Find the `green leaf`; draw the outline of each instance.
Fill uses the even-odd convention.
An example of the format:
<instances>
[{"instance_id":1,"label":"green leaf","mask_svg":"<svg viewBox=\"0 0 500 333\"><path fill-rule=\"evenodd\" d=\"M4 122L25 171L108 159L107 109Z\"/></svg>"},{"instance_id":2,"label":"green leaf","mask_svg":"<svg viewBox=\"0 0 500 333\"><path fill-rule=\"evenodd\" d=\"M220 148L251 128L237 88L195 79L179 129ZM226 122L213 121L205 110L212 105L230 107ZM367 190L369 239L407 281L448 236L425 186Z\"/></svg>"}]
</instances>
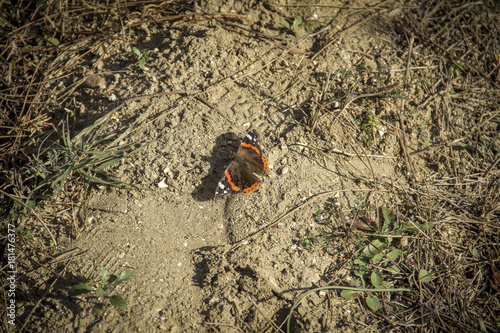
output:
<instances>
[{"instance_id":1,"label":"green leaf","mask_svg":"<svg viewBox=\"0 0 500 333\"><path fill-rule=\"evenodd\" d=\"M477 250L478 249L474 247L470 249L471 252L474 258L478 259L479 258L479 254Z\"/></svg>"},{"instance_id":2,"label":"green leaf","mask_svg":"<svg viewBox=\"0 0 500 333\"><path fill-rule=\"evenodd\" d=\"M397 249L390 251L386 256L394 262L396 262L400 259L399 258L403 253L403 251L399 249Z\"/></svg>"},{"instance_id":3,"label":"green leaf","mask_svg":"<svg viewBox=\"0 0 500 333\"><path fill-rule=\"evenodd\" d=\"M388 208L384 207L382 209L382 214L384 221L383 227L383 231L387 231L392 230L395 219L395 217L393 213Z\"/></svg>"},{"instance_id":4,"label":"green leaf","mask_svg":"<svg viewBox=\"0 0 500 333\"><path fill-rule=\"evenodd\" d=\"M134 271L130 270L126 270L121 273L118 278L116 284L120 284L121 283L129 280L135 277L136 277L136 273Z\"/></svg>"},{"instance_id":5,"label":"green leaf","mask_svg":"<svg viewBox=\"0 0 500 333\"><path fill-rule=\"evenodd\" d=\"M55 38L49 37L50 38L46 38L47 43L48 43L56 47L59 45L59 40Z\"/></svg>"},{"instance_id":6,"label":"green leaf","mask_svg":"<svg viewBox=\"0 0 500 333\"><path fill-rule=\"evenodd\" d=\"M121 156L123 157L117 157L119 158L112 159L106 162L99 165L96 169L97 170L102 170L119 162L125 158L125 156Z\"/></svg>"},{"instance_id":7,"label":"green leaf","mask_svg":"<svg viewBox=\"0 0 500 333\"><path fill-rule=\"evenodd\" d=\"M354 260L353 263L354 265L362 267L367 265L367 262L358 258Z\"/></svg>"},{"instance_id":8,"label":"green leaf","mask_svg":"<svg viewBox=\"0 0 500 333\"><path fill-rule=\"evenodd\" d=\"M138 60L138 65L141 69L145 67L146 63L146 60L143 58L142 58Z\"/></svg>"},{"instance_id":9,"label":"green leaf","mask_svg":"<svg viewBox=\"0 0 500 333\"><path fill-rule=\"evenodd\" d=\"M138 56L141 56L142 55L140 50L136 47L132 47L132 51Z\"/></svg>"},{"instance_id":10,"label":"green leaf","mask_svg":"<svg viewBox=\"0 0 500 333\"><path fill-rule=\"evenodd\" d=\"M97 177L92 176L82 170L78 170L78 173L87 179L87 180L96 184L100 184L117 187L117 188L128 189L138 189L138 187L131 185L125 184L119 180L115 179L108 174L102 172L99 174L106 177L111 181L107 181Z\"/></svg>"},{"instance_id":11,"label":"green leaf","mask_svg":"<svg viewBox=\"0 0 500 333\"><path fill-rule=\"evenodd\" d=\"M356 278L349 280L349 285L355 287L360 287L362 284L360 279L354 279Z\"/></svg>"},{"instance_id":12,"label":"green leaf","mask_svg":"<svg viewBox=\"0 0 500 333\"><path fill-rule=\"evenodd\" d=\"M372 260L372 264L377 264L383 260L385 256L386 255L382 252L383 253L379 253L373 256Z\"/></svg>"},{"instance_id":13,"label":"green leaf","mask_svg":"<svg viewBox=\"0 0 500 333\"><path fill-rule=\"evenodd\" d=\"M419 281L424 282L422 283L427 283L432 281L432 276L429 272L424 269L421 269L419 273Z\"/></svg>"},{"instance_id":14,"label":"green leaf","mask_svg":"<svg viewBox=\"0 0 500 333\"><path fill-rule=\"evenodd\" d=\"M103 307L103 303L97 303L92 309L92 313L97 314L99 314Z\"/></svg>"},{"instance_id":15,"label":"green leaf","mask_svg":"<svg viewBox=\"0 0 500 333\"><path fill-rule=\"evenodd\" d=\"M83 283L89 285L89 286L93 284L94 282L94 280L89 278L85 278L85 277L81 279L81 283Z\"/></svg>"},{"instance_id":16,"label":"green leaf","mask_svg":"<svg viewBox=\"0 0 500 333\"><path fill-rule=\"evenodd\" d=\"M292 29L299 26L302 22L302 18L301 16L297 16L297 18L296 16L292 24Z\"/></svg>"},{"instance_id":17,"label":"green leaf","mask_svg":"<svg viewBox=\"0 0 500 333\"><path fill-rule=\"evenodd\" d=\"M371 271L371 266L362 267L358 266L355 266L353 271L354 275L359 277L362 279L364 279Z\"/></svg>"},{"instance_id":18,"label":"green leaf","mask_svg":"<svg viewBox=\"0 0 500 333\"><path fill-rule=\"evenodd\" d=\"M366 297L366 303L369 308L374 311L376 311L378 310L380 306L380 302L377 296L370 296Z\"/></svg>"},{"instance_id":19,"label":"green leaf","mask_svg":"<svg viewBox=\"0 0 500 333\"><path fill-rule=\"evenodd\" d=\"M434 224L430 222L424 224L420 224L418 225L419 227L422 231L429 231L433 229L434 229Z\"/></svg>"},{"instance_id":20,"label":"green leaf","mask_svg":"<svg viewBox=\"0 0 500 333\"><path fill-rule=\"evenodd\" d=\"M385 248L389 245L385 242L380 241L382 240L376 239L364 248L362 253L365 258L373 258L373 256L379 253L385 249Z\"/></svg>"},{"instance_id":21,"label":"green leaf","mask_svg":"<svg viewBox=\"0 0 500 333\"><path fill-rule=\"evenodd\" d=\"M10 210L10 215L12 220L16 220L17 219L19 215L17 211L13 209Z\"/></svg>"},{"instance_id":22,"label":"green leaf","mask_svg":"<svg viewBox=\"0 0 500 333\"><path fill-rule=\"evenodd\" d=\"M400 273L400 269L397 266L393 265L386 268L391 274L396 274Z\"/></svg>"},{"instance_id":23,"label":"green leaf","mask_svg":"<svg viewBox=\"0 0 500 333\"><path fill-rule=\"evenodd\" d=\"M383 281L383 278L381 274L380 273L372 272L371 276L370 277L372 285L377 288L378 287L380 286Z\"/></svg>"},{"instance_id":24,"label":"green leaf","mask_svg":"<svg viewBox=\"0 0 500 333\"><path fill-rule=\"evenodd\" d=\"M424 224L416 224L409 222L408 222L403 225L403 229L408 232L416 232L420 229L422 231L429 231L433 229L434 228L434 224L429 222Z\"/></svg>"},{"instance_id":25,"label":"green leaf","mask_svg":"<svg viewBox=\"0 0 500 333\"><path fill-rule=\"evenodd\" d=\"M347 290L345 289L341 291L341 296L347 300L351 299L359 292L351 290Z\"/></svg>"},{"instance_id":26,"label":"green leaf","mask_svg":"<svg viewBox=\"0 0 500 333\"><path fill-rule=\"evenodd\" d=\"M92 159L85 159L71 168L73 170L78 170L83 168L89 164L91 164L93 162Z\"/></svg>"},{"instance_id":27,"label":"green leaf","mask_svg":"<svg viewBox=\"0 0 500 333\"><path fill-rule=\"evenodd\" d=\"M102 267L100 269L100 274L101 280L104 284L105 283L109 280L108 270L106 268Z\"/></svg>"},{"instance_id":28,"label":"green leaf","mask_svg":"<svg viewBox=\"0 0 500 333\"><path fill-rule=\"evenodd\" d=\"M282 19L281 22L281 24L285 26L286 28L290 29L290 25L288 21L286 19Z\"/></svg>"},{"instance_id":29,"label":"green leaf","mask_svg":"<svg viewBox=\"0 0 500 333\"><path fill-rule=\"evenodd\" d=\"M69 296L76 296L91 292L92 290L91 286L88 285L84 283L78 283L78 284L73 286L69 291Z\"/></svg>"},{"instance_id":30,"label":"green leaf","mask_svg":"<svg viewBox=\"0 0 500 333\"><path fill-rule=\"evenodd\" d=\"M99 287L96 291L96 295L99 297L103 297L107 295L109 293L102 288L104 287Z\"/></svg>"},{"instance_id":31,"label":"green leaf","mask_svg":"<svg viewBox=\"0 0 500 333\"><path fill-rule=\"evenodd\" d=\"M361 125L362 127L367 128L373 127L373 126L376 122L376 117L368 113L366 113L366 114Z\"/></svg>"},{"instance_id":32,"label":"green leaf","mask_svg":"<svg viewBox=\"0 0 500 333\"><path fill-rule=\"evenodd\" d=\"M61 190L62 190L65 183L68 178L68 174L71 172L71 168L69 168L65 170L63 174L54 180L53 183L56 184L60 182L59 188L56 191L56 196L58 196Z\"/></svg>"},{"instance_id":33,"label":"green leaf","mask_svg":"<svg viewBox=\"0 0 500 333\"><path fill-rule=\"evenodd\" d=\"M126 303L125 301L122 297L118 295L115 295L110 298L110 300L111 304L121 309L123 309L126 307Z\"/></svg>"}]
</instances>

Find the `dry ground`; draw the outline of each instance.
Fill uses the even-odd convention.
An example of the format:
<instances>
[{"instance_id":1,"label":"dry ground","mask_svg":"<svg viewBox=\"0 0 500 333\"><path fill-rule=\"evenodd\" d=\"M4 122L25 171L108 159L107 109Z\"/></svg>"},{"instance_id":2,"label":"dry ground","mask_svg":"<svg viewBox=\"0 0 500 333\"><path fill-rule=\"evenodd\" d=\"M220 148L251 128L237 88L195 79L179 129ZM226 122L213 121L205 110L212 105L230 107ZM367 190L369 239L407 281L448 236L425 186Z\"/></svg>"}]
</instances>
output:
<instances>
[{"instance_id":1,"label":"dry ground","mask_svg":"<svg viewBox=\"0 0 500 333\"><path fill-rule=\"evenodd\" d=\"M279 332L288 330L285 322L293 309L289 329L294 332L402 331L495 332L500 328L500 183L499 179L500 61L500 7L492 1L365 2L226 1L207 0L194 2L51 2L23 8L1 2L2 60L0 138L2 162L0 180L3 256L1 275L5 290L1 310L3 332L28 332ZM214 190L241 139L251 129L256 129L271 168L256 192L215 201ZM130 269L136 276L118 285L109 295L121 295L127 304L123 310L110 304L110 298L97 299L95 290L102 285L101 266L115 276ZM95 292L75 296L70 289L84 280ZM8 323L8 303L16 300L14 325ZM91 313L94 304L105 300L100 314ZM9 295L11 275L16 278L15 295ZM16 273L10 273L9 263L16 264Z\"/></svg>"}]
</instances>

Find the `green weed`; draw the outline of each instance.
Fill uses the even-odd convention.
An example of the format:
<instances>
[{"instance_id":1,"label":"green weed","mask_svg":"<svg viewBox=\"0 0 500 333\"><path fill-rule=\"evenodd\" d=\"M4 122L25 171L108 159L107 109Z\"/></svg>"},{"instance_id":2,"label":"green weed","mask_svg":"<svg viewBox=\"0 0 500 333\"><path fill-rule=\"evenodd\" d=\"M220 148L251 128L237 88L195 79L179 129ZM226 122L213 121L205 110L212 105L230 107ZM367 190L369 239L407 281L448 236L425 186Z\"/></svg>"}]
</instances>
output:
<instances>
[{"instance_id":1,"label":"green weed","mask_svg":"<svg viewBox=\"0 0 500 333\"><path fill-rule=\"evenodd\" d=\"M104 121L98 120L94 125L82 131L79 135L72 139L67 123L63 123L61 132L54 128L54 132L58 137L51 146L33 157L32 163L28 164L25 174L27 180L32 180L37 184L32 193L48 193L55 197L59 196L68 182L74 183L81 181L87 190L91 184L107 185L125 189L139 189L135 186L123 183L104 170L105 169L136 153L148 144L144 144L138 147L127 145L120 145L119 142L123 139L124 135L129 133L131 129L122 134L114 133L104 135L104 131L108 124L110 117Z\"/></svg>"},{"instance_id":2,"label":"green weed","mask_svg":"<svg viewBox=\"0 0 500 333\"><path fill-rule=\"evenodd\" d=\"M363 196L358 194L354 200L354 205L351 209L351 212L353 216L363 216L367 215L366 209L369 207L368 203L366 202L364 197Z\"/></svg>"},{"instance_id":3,"label":"green weed","mask_svg":"<svg viewBox=\"0 0 500 333\"><path fill-rule=\"evenodd\" d=\"M323 210L316 206L316 221L330 227L335 217L339 217L345 222L351 225L351 231L361 231L365 233L354 235L359 240L361 249L350 262L354 277L349 280L350 288L344 289L340 294L346 299L350 299L360 292L382 289L391 290L388 279L401 273L398 264L405 252L400 240L420 231L428 231L434 228L433 223L417 224L410 222L398 223L392 211L385 207L380 208L381 218L381 223L366 217L366 211L369 207L362 196L358 195L355 200L355 207L350 210L356 218L347 220L335 205L327 205ZM302 242L303 247L311 251L315 251L321 248L328 248L328 244L332 243L333 232L329 233L319 226L313 231L307 232ZM368 295L365 299L366 304L372 311L377 311L380 306L380 301L376 295ZM422 270L419 276L421 282L431 282L432 276L426 271Z\"/></svg>"},{"instance_id":4,"label":"green weed","mask_svg":"<svg viewBox=\"0 0 500 333\"><path fill-rule=\"evenodd\" d=\"M340 216L334 203L328 203L323 209L316 205L314 208L315 212L313 215L316 222L322 226L315 227L313 231L307 231L302 242L302 246L309 251L317 251L322 249L331 254L334 252L335 247L334 240L334 236L340 233L343 234L342 230L337 230L334 226L334 219Z\"/></svg>"},{"instance_id":5,"label":"green weed","mask_svg":"<svg viewBox=\"0 0 500 333\"><path fill-rule=\"evenodd\" d=\"M465 71L465 67L462 63L458 62L454 62L453 64L449 66L448 71L448 73L455 77L460 77Z\"/></svg>"},{"instance_id":6,"label":"green weed","mask_svg":"<svg viewBox=\"0 0 500 333\"><path fill-rule=\"evenodd\" d=\"M128 270L122 272L119 276L113 275L109 275L107 269L102 267L100 270L100 281L96 282L92 279L88 278L83 278L81 282L72 287L69 292L70 297L77 297L81 295L91 294L82 300L87 301L94 301L95 303L92 309L93 314L99 314L103 308L107 300L114 306L120 309L124 309L126 307L126 303L121 295L111 295L114 290L118 285L135 277L136 276L135 272Z\"/></svg>"},{"instance_id":7,"label":"green weed","mask_svg":"<svg viewBox=\"0 0 500 333\"><path fill-rule=\"evenodd\" d=\"M351 284L366 286L370 285L375 288L388 288L389 284L385 281L385 277L399 274L400 272L398 265L400 259L404 254L403 247L399 241L404 237L409 236L419 231L428 231L434 228L433 223L417 224L410 222L398 223L393 213L387 207L382 207L381 211L382 223L380 234L368 237L362 240L365 244L362 249L352 261L353 274L357 277L351 280ZM372 296L367 304L372 310L376 311L378 302Z\"/></svg>"},{"instance_id":8,"label":"green weed","mask_svg":"<svg viewBox=\"0 0 500 333\"><path fill-rule=\"evenodd\" d=\"M33 239L32 233L31 229L24 226L24 224L27 214L27 207L18 202L14 202L13 208L11 209L9 213L11 220L16 221L14 220L19 220L20 222L14 229L16 236L22 236L28 239ZM36 203L31 200L27 200L26 204L29 208L33 209L36 207ZM7 224L7 220L2 223Z\"/></svg>"},{"instance_id":9,"label":"green weed","mask_svg":"<svg viewBox=\"0 0 500 333\"><path fill-rule=\"evenodd\" d=\"M316 13L316 9L312 7L304 7L299 10L296 13L294 20L282 20L281 23L294 33L295 37L299 37L299 34L296 28L302 26L307 33L311 33L315 29L325 24L332 18L328 17L327 21L325 16L321 17ZM295 24L295 30L293 27Z\"/></svg>"},{"instance_id":10,"label":"green weed","mask_svg":"<svg viewBox=\"0 0 500 333\"><path fill-rule=\"evenodd\" d=\"M311 294L324 290L342 290L341 294L343 297L348 299L354 297L357 293L364 292L376 293L383 292L408 292L412 290L405 288L381 288L371 289L351 287L339 286L323 286L325 287L314 288L303 293L299 296L292 306L289 313L286 326L287 328L287 333L291 333L291 319L294 312L296 308L301 302L304 298ZM366 303L378 308L380 303L377 297L372 296L368 296L369 301Z\"/></svg>"},{"instance_id":11,"label":"green weed","mask_svg":"<svg viewBox=\"0 0 500 333\"><path fill-rule=\"evenodd\" d=\"M302 246L306 249L310 251L314 251L318 249L318 247L324 244L328 241L323 237L325 237L325 233L323 229L324 228L318 227L316 228L315 229L315 233L310 231L306 232L304 239L302 241Z\"/></svg>"},{"instance_id":12,"label":"green weed","mask_svg":"<svg viewBox=\"0 0 500 333\"><path fill-rule=\"evenodd\" d=\"M141 69L145 67L147 60L149 56L149 51L144 49L139 49L136 47L132 47L133 52L135 53L138 58L137 64Z\"/></svg>"},{"instance_id":13,"label":"green weed","mask_svg":"<svg viewBox=\"0 0 500 333\"><path fill-rule=\"evenodd\" d=\"M355 123L360 127L361 131L356 138L367 146L371 146L373 143L376 134L378 130L377 127L378 121L375 116L369 113L365 113L362 119L355 119Z\"/></svg>"},{"instance_id":14,"label":"green weed","mask_svg":"<svg viewBox=\"0 0 500 333\"><path fill-rule=\"evenodd\" d=\"M431 143L429 139L429 133L425 124L421 124L416 127L419 134L419 138L423 145L427 147L431 147Z\"/></svg>"},{"instance_id":15,"label":"green weed","mask_svg":"<svg viewBox=\"0 0 500 333\"><path fill-rule=\"evenodd\" d=\"M125 131L121 133L106 133L111 117L108 115L96 121L92 126L82 130L76 137L71 137L67 119L61 123L62 129L58 130L53 125L53 130L49 132L35 150L24 154L24 164L17 170L18 176L14 177L18 191L15 195L2 191L2 194L11 198L13 202L8 214L12 221L17 221L16 232L30 239L32 238L31 227L27 225L27 220L37 219L51 237L51 246L56 246L57 242L49 227L44 220L47 216L46 204L63 202L73 207L80 207L86 215L86 200L92 186L99 185L111 186L123 189L139 189L139 187L124 183L105 170L126 158L132 156L145 147L148 143L140 145L125 145L120 143L134 130L136 125L132 125ZM77 200L82 205L73 205ZM73 193L70 200L67 193Z\"/></svg>"},{"instance_id":16,"label":"green weed","mask_svg":"<svg viewBox=\"0 0 500 333\"><path fill-rule=\"evenodd\" d=\"M283 25L291 31L295 36L295 37L299 37L299 33L298 28L301 23L302 25L302 17L300 16L296 16L293 20L283 19L281 21L282 25Z\"/></svg>"}]
</instances>

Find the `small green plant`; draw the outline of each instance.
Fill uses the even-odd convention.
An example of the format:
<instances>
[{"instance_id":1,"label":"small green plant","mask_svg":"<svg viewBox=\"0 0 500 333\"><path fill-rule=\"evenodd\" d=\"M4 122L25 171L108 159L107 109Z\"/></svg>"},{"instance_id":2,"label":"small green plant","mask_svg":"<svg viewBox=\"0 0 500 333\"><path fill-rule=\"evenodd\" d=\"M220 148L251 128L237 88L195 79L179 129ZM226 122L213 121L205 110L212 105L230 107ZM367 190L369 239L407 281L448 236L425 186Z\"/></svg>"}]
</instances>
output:
<instances>
[{"instance_id":1,"label":"small green plant","mask_svg":"<svg viewBox=\"0 0 500 333\"><path fill-rule=\"evenodd\" d=\"M340 68L338 71L338 75L344 79L344 80L351 79L358 80L358 76L357 73L351 70L347 70L343 68Z\"/></svg>"},{"instance_id":2,"label":"small green plant","mask_svg":"<svg viewBox=\"0 0 500 333\"><path fill-rule=\"evenodd\" d=\"M139 147L127 146L122 146L118 143L130 133L131 129L120 135L116 133L105 135L103 134L111 117L97 120L94 125L84 130L74 138L70 137L67 121L63 124L60 133L54 127L54 131L59 137L49 149L44 150L44 154L39 154L33 157L33 163L29 164L25 171L26 181L31 179L38 184L31 193L39 191L42 193L49 190L54 197L58 197L66 184L79 178L83 180L84 188L87 189L91 183L112 186L124 189L137 189L138 187L123 183L104 170L109 167L136 153L148 144L144 144Z\"/></svg>"},{"instance_id":3,"label":"small green plant","mask_svg":"<svg viewBox=\"0 0 500 333\"><path fill-rule=\"evenodd\" d=\"M356 199L354 201L354 207L351 208L351 212L353 216L363 216L367 215L366 209L368 208L368 204L365 200L365 198L361 195L356 195Z\"/></svg>"},{"instance_id":4,"label":"small green plant","mask_svg":"<svg viewBox=\"0 0 500 333\"><path fill-rule=\"evenodd\" d=\"M300 17L301 21L299 24L301 24L304 30L310 33L315 29L322 25L327 24L327 22L331 20L331 17L324 16L320 17L316 12L316 9L313 7L302 7L297 13L294 20ZM289 22L286 23L290 24ZM298 37L298 35L295 36Z\"/></svg>"},{"instance_id":5,"label":"small green plant","mask_svg":"<svg viewBox=\"0 0 500 333\"><path fill-rule=\"evenodd\" d=\"M50 46L58 47L60 43L58 39L53 37L49 37L44 35L36 35L37 37L36 39L37 43L39 46L44 44L45 42L45 45Z\"/></svg>"},{"instance_id":6,"label":"small green plant","mask_svg":"<svg viewBox=\"0 0 500 333\"><path fill-rule=\"evenodd\" d=\"M314 288L306 291L301 294L296 300L293 304L290 310L286 323L286 332L289 333L291 332L291 319L293 314L295 310L304 298L313 293L325 290L341 290L341 294L344 298L349 299L353 298L357 294L361 292L368 292L372 293L385 292L407 292L412 290L405 288L383 288L369 289L356 287L334 286L324 286L322 287ZM366 297L367 306L379 309L380 302L376 296L371 295Z\"/></svg>"},{"instance_id":7,"label":"small green plant","mask_svg":"<svg viewBox=\"0 0 500 333\"><path fill-rule=\"evenodd\" d=\"M356 120L355 123L360 126L361 132L358 134L357 139L362 142L367 146L372 145L374 138L376 132L377 134L377 129L376 124L377 126L378 121L375 116L369 113L365 113L363 118L360 120Z\"/></svg>"},{"instance_id":8,"label":"small green plant","mask_svg":"<svg viewBox=\"0 0 500 333\"><path fill-rule=\"evenodd\" d=\"M365 240L366 244L352 262L353 272L357 278L351 279L351 284L357 286L361 285L365 288L369 283L375 288L389 288L389 284L384 279L382 272L394 275L400 273L397 263L404 253L402 249L396 248L401 244L395 243L395 239L401 239L401 237L395 238L390 236L406 236L419 230L423 231L432 230L434 226L432 223L416 224L411 222L401 223L397 223L395 216L387 207L381 208L382 226L379 234L384 236L376 235ZM374 311L378 310L379 303L375 296L366 299L367 305ZM352 297L351 292L346 291L345 297Z\"/></svg>"},{"instance_id":9,"label":"small green plant","mask_svg":"<svg viewBox=\"0 0 500 333\"><path fill-rule=\"evenodd\" d=\"M419 135L420 140L422 141L424 146L429 147L431 144L429 140L429 134L428 132L425 124L420 124L422 125L417 126L418 131L420 132Z\"/></svg>"},{"instance_id":10,"label":"small green plant","mask_svg":"<svg viewBox=\"0 0 500 333\"><path fill-rule=\"evenodd\" d=\"M316 223L321 224L321 226L314 228L314 231L309 231L305 234L305 238L302 242L302 246L309 251L315 251L321 248L325 249L328 253L332 253L334 248L333 239L333 222L335 217L338 216L337 209L333 202L328 202L324 208L321 208L317 205L314 207L315 211L313 215Z\"/></svg>"},{"instance_id":11,"label":"small green plant","mask_svg":"<svg viewBox=\"0 0 500 333\"><path fill-rule=\"evenodd\" d=\"M321 208L317 205L314 206L315 211L313 215L317 223L322 223L320 224L328 225L332 223L333 222L333 218L337 215L336 212L336 208L333 203L327 203L325 207Z\"/></svg>"},{"instance_id":12,"label":"small green plant","mask_svg":"<svg viewBox=\"0 0 500 333\"><path fill-rule=\"evenodd\" d=\"M141 69L145 67L147 59L148 59L149 55L149 51L144 49L139 49L136 47L132 47L133 52L135 53L138 58L137 64Z\"/></svg>"},{"instance_id":13,"label":"small green plant","mask_svg":"<svg viewBox=\"0 0 500 333\"><path fill-rule=\"evenodd\" d=\"M325 239L323 239L324 235L324 231L322 227L319 227L315 228L316 233L314 233L310 231L306 232L305 237L302 242L302 246L306 249L310 251L314 251L317 250L318 246L323 245L321 244L325 243Z\"/></svg>"},{"instance_id":14,"label":"small green plant","mask_svg":"<svg viewBox=\"0 0 500 333\"><path fill-rule=\"evenodd\" d=\"M35 209L36 203L31 200L27 200L25 204L21 204L20 202L15 202L12 209L10 209L9 214L12 221L18 221L17 225L14 229L16 236L20 235L29 239L33 239L33 236L29 228L25 227L24 223L26 219L27 209ZM3 220L4 227L7 227L8 222Z\"/></svg>"},{"instance_id":15,"label":"small green plant","mask_svg":"<svg viewBox=\"0 0 500 333\"><path fill-rule=\"evenodd\" d=\"M448 69L449 74L453 75L455 77L459 77L465 72L465 68L464 65L459 62L454 62Z\"/></svg>"},{"instance_id":16,"label":"small green plant","mask_svg":"<svg viewBox=\"0 0 500 333\"><path fill-rule=\"evenodd\" d=\"M292 32L295 36L295 37L299 37L299 33L298 28L299 26L302 22L302 17L300 16L296 16L293 20L293 21L286 19L281 20L281 23Z\"/></svg>"},{"instance_id":17,"label":"small green plant","mask_svg":"<svg viewBox=\"0 0 500 333\"><path fill-rule=\"evenodd\" d=\"M21 196L10 196L14 201L8 212L11 220L16 222L16 232L28 239L32 238L28 221L40 220L51 238L50 246L58 246L55 238L39 213L45 211L43 206L47 202L57 201L68 191L77 195L72 196L73 202L80 201L81 205L75 205L65 196L63 201L72 206L81 206L83 214L86 215L86 199L93 185L106 185L124 189L139 189L140 187L124 183L114 177L106 169L133 155L148 145L122 144L124 140L134 129L138 125L139 121L127 128L123 133L107 133L112 113L109 113L73 137L70 136L68 116L62 123L60 130L53 126L53 131L47 133L43 140L38 146L36 151L31 151L27 162L19 168L20 174L18 187L26 190L25 194Z\"/></svg>"},{"instance_id":18,"label":"small green plant","mask_svg":"<svg viewBox=\"0 0 500 333\"><path fill-rule=\"evenodd\" d=\"M113 275L109 275L107 268L100 268L100 281L96 282L89 278L83 278L81 282L75 285L70 289L69 294L71 297L75 297L86 294L92 294L84 301L95 300L95 303L92 309L93 314L99 314L103 307L106 301L108 301L114 306L120 309L124 309L126 307L126 303L121 295L110 295L118 285L135 277L136 276L135 272L128 270L122 272L119 276Z\"/></svg>"},{"instance_id":19,"label":"small green plant","mask_svg":"<svg viewBox=\"0 0 500 333\"><path fill-rule=\"evenodd\" d=\"M335 199L332 199L327 202L323 208L317 205L314 207L315 211L313 215L316 223L322 225L316 227L312 230L306 232L302 241L302 246L309 251L325 250L327 253L331 254L335 253L338 247L335 241L335 236L341 235L345 235L346 231L344 227L345 226L337 227L335 221L339 218L344 222L346 221L341 210L341 205L337 203Z\"/></svg>"},{"instance_id":20,"label":"small green plant","mask_svg":"<svg viewBox=\"0 0 500 333\"><path fill-rule=\"evenodd\" d=\"M21 225L25 222L26 216L26 208L30 208L34 209L36 207L36 203L32 200L27 200L25 204L27 206L22 206L24 205L19 202L14 202L13 208L9 211L10 216L13 221L17 220L19 221L19 225Z\"/></svg>"}]
</instances>

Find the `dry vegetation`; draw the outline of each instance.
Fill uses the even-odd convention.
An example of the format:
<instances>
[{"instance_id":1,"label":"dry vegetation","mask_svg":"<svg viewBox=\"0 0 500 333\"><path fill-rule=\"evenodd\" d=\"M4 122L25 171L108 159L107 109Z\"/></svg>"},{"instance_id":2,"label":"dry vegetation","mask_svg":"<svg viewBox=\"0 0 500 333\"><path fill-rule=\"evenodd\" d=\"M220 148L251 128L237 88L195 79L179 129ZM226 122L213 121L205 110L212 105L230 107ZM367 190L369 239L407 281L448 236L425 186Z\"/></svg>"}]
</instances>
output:
<instances>
[{"instance_id":1,"label":"dry vegetation","mask_svg":"<svg viewBox=\"0 0 500 333\"><path fill-rule=\"evenodd\" d=\"M414 331L494 332L500 330L500 142L500 7L492 1L465 3L458 1L432 1L422 5L412 2L398 9L399 21L393 34L407 36L400 57L406 60L406 81L401 85L372 93L379 98L390 92L398 94L398 113L384 123L397 137L400 148L400 170L408 182L376 183L372 188L384 188L396 198L391 209L397 222L419 225L416 237L403 233L392 247L405 249L406 259L398 264L399 272L390 283L390 288L408 288L411 292L387 292L381 299L382 306L376 311L366 310L376 323L382 322L389 330ZM108 137L96 142L102 122L86 124L78 137L68 137L68 127L74 132L79 115L69 112L67 106L75 102L71 94L88 79L73 80L74 74L90 55L104 54L102 48L114 39L126 39L131 30L166 22L188 24L213 17L189 4L167 4L162 1L125 2L111 5L103 1L78 5L48 1L43 3L31 2L26 8L4 2L0 4L1 49L0 106L0 200L2 259L0 275L5 286L8 268L7 264L8 226L15 225L18 274L44 266L54 274L38 278L49 285L69 273L69 266L51 261L51 252L59 243L84 233L85 203L95 183L127 188L103 169L142 147L115 146L123 137ZM351 100L344 102L336 109L328 109L326 92L318 105L299 126L307 126L323 136L330 122L342 119ZM23 281L24 290L19 290L18 301L32 304L16 317L28 327L39 300L45 296L43 290L30 295L43 282L32 279ZM252 34L230 16L217 15L216 19L243 34ZM318 36L318 46L309 56L321 62L321 53L331 42L324 35ZM391 1L367 7L367 16L388 12L392 5ZM3 332L13 331L5 321L8 298L4 291L1 312ZM106 151L105 155L92 155L88 151ZM33 253L46 260L29 260ZM378 102L365 96L368 104ZM112 91L99 92L111 96ZM416 116L425 110L425 116Z\"/></svg>"}]
</instances>

